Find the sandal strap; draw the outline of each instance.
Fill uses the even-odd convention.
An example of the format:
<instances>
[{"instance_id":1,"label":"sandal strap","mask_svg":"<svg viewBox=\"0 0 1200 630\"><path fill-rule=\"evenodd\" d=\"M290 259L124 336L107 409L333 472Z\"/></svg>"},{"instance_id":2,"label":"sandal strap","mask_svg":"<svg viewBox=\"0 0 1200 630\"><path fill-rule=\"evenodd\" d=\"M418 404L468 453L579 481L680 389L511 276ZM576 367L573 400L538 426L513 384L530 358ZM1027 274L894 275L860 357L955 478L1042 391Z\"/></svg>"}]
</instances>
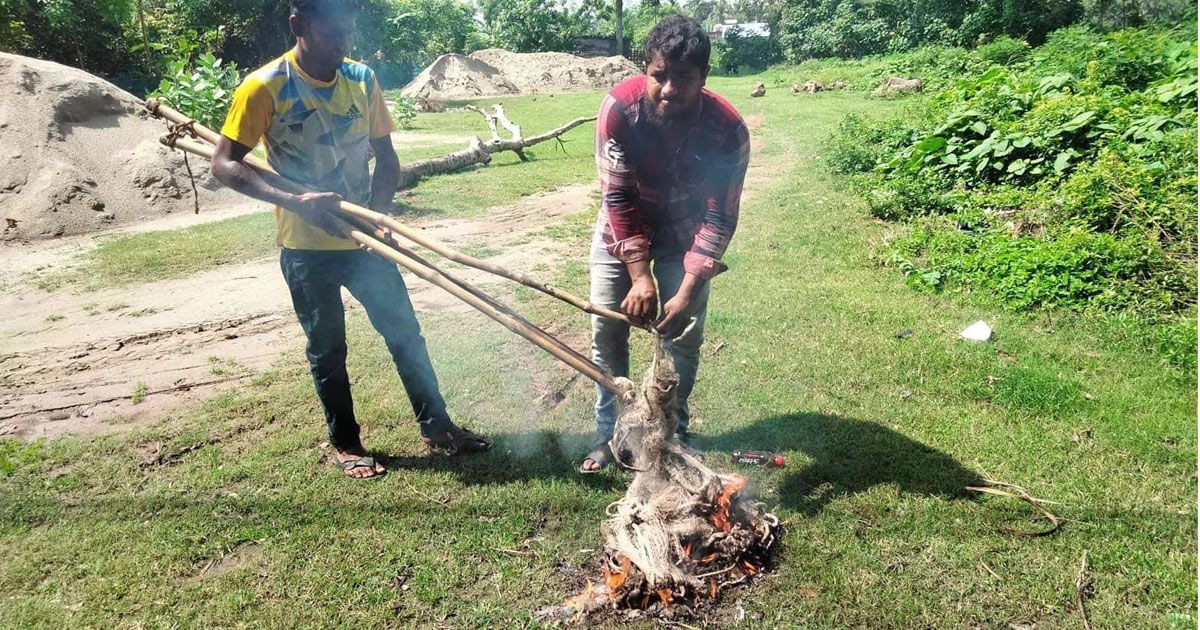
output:
<instances>
[{"instance_id":1,"label":"sandal strap","mask_svg":"<svg viewBox=\"0 0 1200 630\"><path fill-rule=\"evenodd\" d=\"M376 464L374 458L369 456L365 456L360 458L344 461L339 461L341 468L346 471L359 467L368 467L374 469Z\"/></svg>"}]
</instances>

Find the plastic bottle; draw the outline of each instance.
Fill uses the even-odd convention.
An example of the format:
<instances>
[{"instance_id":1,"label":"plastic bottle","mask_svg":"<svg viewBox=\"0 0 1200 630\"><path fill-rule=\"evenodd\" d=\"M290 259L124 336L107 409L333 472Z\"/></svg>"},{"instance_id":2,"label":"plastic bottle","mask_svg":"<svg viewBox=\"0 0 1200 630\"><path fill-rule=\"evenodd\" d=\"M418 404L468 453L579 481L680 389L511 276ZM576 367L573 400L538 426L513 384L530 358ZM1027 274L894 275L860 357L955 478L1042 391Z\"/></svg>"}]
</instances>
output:
<instances>
[{"instance_id":1,"label":"plastic bottle","mask_svg":"<svg viewBox=\"0 0 1200 630\"><path fill-rule=\"evenodd\" d=\"M782 467L786 464L783 456L765 451L745 451L740 450L732 452L732 463L739 465L767 466L771 467Z\"/></svg>"}]
</instances>

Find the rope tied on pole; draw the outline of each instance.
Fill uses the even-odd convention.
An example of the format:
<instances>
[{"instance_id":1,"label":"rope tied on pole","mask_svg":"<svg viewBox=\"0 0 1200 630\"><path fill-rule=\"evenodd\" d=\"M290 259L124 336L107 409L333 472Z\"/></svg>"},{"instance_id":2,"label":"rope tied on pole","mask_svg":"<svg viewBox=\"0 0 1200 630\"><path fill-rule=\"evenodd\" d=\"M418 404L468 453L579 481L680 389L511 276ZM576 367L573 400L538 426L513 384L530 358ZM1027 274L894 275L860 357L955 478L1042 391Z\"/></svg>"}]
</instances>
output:
<instances>
[{"instance_id":1,"label":"rope tied on pole","mask_svg":"<svg viewBox=\"0 0 1200 630\"><path fill-rule=\"evenodd\" d=\"M198 194L194 173L191 169L187 151L175 147L175 141L181 138L190 138L201 139L195 128L196 121L192 119L185 122L181 122L167 125L169 130L167 136L163 139L163 143L179 151L183 156L185 166L193 194L194 214L199 214L200 209L199 205ZM156 107L150 111L156 116L161 116Z\"/></svg>"}]
</instances>

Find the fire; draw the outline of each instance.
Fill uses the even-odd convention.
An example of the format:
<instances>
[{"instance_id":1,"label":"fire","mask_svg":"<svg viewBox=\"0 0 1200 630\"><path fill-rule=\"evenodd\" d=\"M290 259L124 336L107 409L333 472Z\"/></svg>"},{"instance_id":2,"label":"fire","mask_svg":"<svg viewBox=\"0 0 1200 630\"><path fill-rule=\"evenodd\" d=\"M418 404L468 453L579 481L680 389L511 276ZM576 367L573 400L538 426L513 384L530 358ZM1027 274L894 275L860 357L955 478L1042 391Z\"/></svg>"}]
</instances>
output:
<instances>
[{"instance_id":1,"label":"fire","mask_svg":"<svg viewBox=\"0 0 1200 630\"><path fill-rule=\"evenodd\" d=\"M615 597L618 591L625 583L628 577L631 566L631 562L629 558L625 556L620 556L620 569L612 570L607 567L604 568L605 582L611 597Z\"/></svg>"},{"instance_id":2,"label":"fire","mask_svg":"<svg viewBox=\"0 0 1200 630\"><path fill-rule=\"evenodd\" d=\"M711 599L716 599L718 592L718 585L716 579L710 579L709 588L709 594Z\"/></svg>"},{"instance_id":3,"label":"fire","mask_svg":"<svg viewBox=\"0 0 1200 630\"><path fill-rule=\"evenodd\" d=\"M714 552L705 556L700 562L701 564L705 564L709 563L713 561L719 557L719 552Z\"/></svg>"},{"instance_id":4,"label":"fire","mask_svg":"<svg viewBox=\"0 0 1200 630\"><path fill-rule=\"evenodd\" d=\"M720 531L727 532L731 530L731 524L729 518L729 510L732 503L733 497L746 483L745 478L737 477L724 484L720 496L716 499L714 511L711 518L714 527Z\"/></svg>"},{"instance_id":5,"label":"fire","mask_svg":"<svg viewBox=\"0 0 1200 630\"><path fill-rule=\"evenodd\" d=\"M657 593L663 605L669 605L672 600L672 590L666 587L657 589Z\"/></svg>"},{"instance_id":6,"label":"fire","mask_svg":"<svg viewBox=\"0 0 1200 630\"><path fill-rule=\"evenodd\" d=\"M683 554L685 558L691 558L692 552L692 543L693 542L689 541L684 544L683 549Z\"/></svg>"},{"instance_id":7,"label":"fire","mask_svg":"<svg viewBox=\"0 0 1200 630\"><path fill-rule=\"evenodd\" d=\"M742 564L747 575L753 577L758 573L758 569L754 565L748 561L744 560Z\"/></svg>"}]
</instances>

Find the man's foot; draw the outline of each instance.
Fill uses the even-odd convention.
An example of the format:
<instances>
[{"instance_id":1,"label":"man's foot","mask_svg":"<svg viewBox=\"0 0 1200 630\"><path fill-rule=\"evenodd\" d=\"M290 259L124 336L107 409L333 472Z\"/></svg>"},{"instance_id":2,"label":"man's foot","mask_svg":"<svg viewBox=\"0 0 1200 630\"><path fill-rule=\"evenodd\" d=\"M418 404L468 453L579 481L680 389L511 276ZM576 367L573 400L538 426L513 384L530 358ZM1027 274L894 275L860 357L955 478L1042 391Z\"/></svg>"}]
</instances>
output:
<instances>
[{"instance_id":1,"label":"man's foot","mask_svg":"<svg viewBox=\"0 0 1200 630\"><path fill-rule=\"evenodd\" d=\"M613 459L611 450L606 441L597 445L584 459L580 465L578 471L583 474L595 474L609 465Z\"/></svg>"},{"instance_id":2,"label":"man's foot","mask_svg":"<svg viewBox=\"0 0 1200 630\"><path fill-rule=\"evenodd\" d=\"M421 441L429 447L446 449L453 453L459 453L468 454L485 452L491 448L491 443L485 438L467 429L450 423L447 428L427 429L422 425Z\"/></svg>"},{"instance_id":3,"label":"man's foot","mask_svg":"<svg viewBox=\"0 0 1200 630\"><path fill-rule=\"evenodd\" d=\"M361 447L335 451L335 459L342 469L345 476L354 479L367 479L381 476L386 473L386 468L367 455L366 451Z\"/></svg>"}]
</instances>

